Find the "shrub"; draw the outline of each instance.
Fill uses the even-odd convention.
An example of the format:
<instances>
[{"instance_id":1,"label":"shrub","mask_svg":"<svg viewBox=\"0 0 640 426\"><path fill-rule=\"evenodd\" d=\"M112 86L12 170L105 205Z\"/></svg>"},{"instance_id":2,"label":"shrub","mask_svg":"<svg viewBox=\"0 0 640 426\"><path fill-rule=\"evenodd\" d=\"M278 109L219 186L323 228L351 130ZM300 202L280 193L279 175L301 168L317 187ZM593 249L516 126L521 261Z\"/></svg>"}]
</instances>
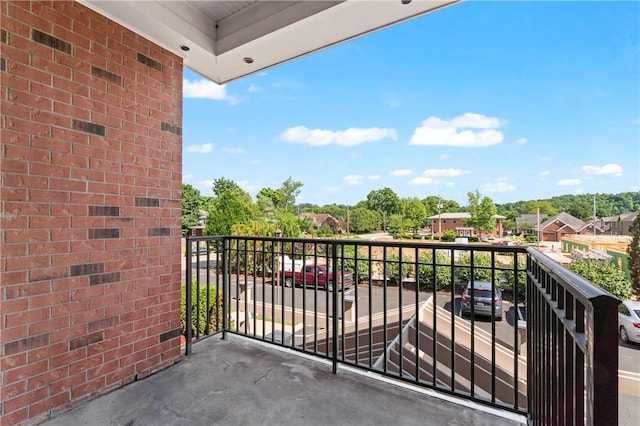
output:
<instances>
[{"instance_id":1,"label":"shrub","mask_svg":"<svg viewBox=\"0 0 640 426\"><path fill-rule=\"evenodd\" d=\"M410 276L413 272L413 262L404 258L401 267L400 264L400 256L394 253L390 253L387 258L386 269L386 274L389 279L395 283L399 283L401 278L406 278Z\"/></svg>"},{"instance_id":2,"label":"shrub","mask_svg":"<svg viewBox=\"0 0 640 426\"><path fill-rule=\"evenodd\" d=\"M344 257L339 258L339 263L338 267L347 271L350 271L354 273L354 280L358 283L369 279L370 274L369 259L365 256L358 254L357 259L357 266L356 261L357 246L349 245L344 245Z\"/></svg>"},{"instance_id":3,"label":"shrub","mask_svg":"<svg viewBox=\"0 0 640 426\"><path fill-rule=\"evenodd\" d=\"M200 336L208 334L222 328L223 324L223 301L222 292L218 292L216 301L216 286L210 286L208 293L206 285L198 287L197 281L193 280L191 285L192 305L191 320L193 336ZM181 334L186 335L186 284L183 284L181 290Z\"/></svg>"},{"instance_id":4,"label":"shrub","mask_svg":"<svg viewBox=\"0 0 640 426\"><path fill-rule=\"evenodd\" d=\"M479 238L477 237L469 236L471 237L466 237L468 238L468 242L471 243L475 243L479 242Z\"/></svg>"},{"instance_id":5,"label":"shrub","mask_svg":"<svg viewBox=\"0 0 640 426\"><path fill-rule=\"evenodd\" d=\"M433 258L432 250L421 252L418 256L419 263L418 266L417 280L421 290L433 290L435 280L435 286L438 291L448 287L451 283L451 268L449 265L449 259L450 258L436 251L435 258L436 263L434 275Z\"/></svg>"},{"instance_id":6,"label":"shrub","mask_svg":"<svg viewBox=\"0 0 640 426\"><path fill-rule=\"evenodd\" d=\"M455 231L451 230L445 230L442 235L441 240L445 242L454 242L457 236Z\"/></svg>"},{"instance_id":7,"label":"shrub","mask_svg":"<svg viewBox=\"0 0 640 426\"><path fill-rule=\"evenodd\" d=\"M574 272L615 296L623 300L629 299L632 294L632 289L631 282L627 279L625 275L616 265L609 261L605 261L594 259L578 259L571 263L571 268Z\"/></svg>"}]
</instances>

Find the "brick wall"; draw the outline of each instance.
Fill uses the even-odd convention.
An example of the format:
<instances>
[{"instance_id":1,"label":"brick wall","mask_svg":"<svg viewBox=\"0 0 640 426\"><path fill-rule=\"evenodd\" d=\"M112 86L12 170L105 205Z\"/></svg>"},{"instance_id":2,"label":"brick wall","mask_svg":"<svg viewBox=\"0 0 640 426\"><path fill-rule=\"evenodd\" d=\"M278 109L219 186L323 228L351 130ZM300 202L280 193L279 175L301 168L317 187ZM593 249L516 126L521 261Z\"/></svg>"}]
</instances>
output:
<instances>
[{"instance_id":1,"label":"brick wall","mask_svg":"<svg viewBox=\"0 0 640 426\"><path fill-rule=\"evenodd\" d=\"M2 125L0 215L1 252L0 343L1 397L0 424L34 423L62 410L173 364L180 356L179 335L182 60L81 5L65 1L1 1L1 91Z\"/></svg>"}]
</instances>

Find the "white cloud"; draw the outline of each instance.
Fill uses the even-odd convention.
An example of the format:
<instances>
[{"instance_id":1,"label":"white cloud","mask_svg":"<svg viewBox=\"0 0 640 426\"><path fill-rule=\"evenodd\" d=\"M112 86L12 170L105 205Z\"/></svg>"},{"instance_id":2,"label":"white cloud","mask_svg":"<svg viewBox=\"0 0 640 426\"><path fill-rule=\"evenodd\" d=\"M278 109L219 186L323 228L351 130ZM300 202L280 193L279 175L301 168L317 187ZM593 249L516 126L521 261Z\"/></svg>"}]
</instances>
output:
<instances>
[{"instance_id":1,"label":"white cloud","mask_svg":"<svg viewBox=\"0 0 640 426\"><path fill-rule=\"evenodd\" d=\"M620 165L616 164L607 164L603 166L599 166L587 165L582 166L582 170L585 174L590 175L613 175L617 177L622 176L623 169Z\"/></svg>"},{"instance_id":2,"label":"white cloud","mask_svg":"<svg viewBox=\"0 0 640 426\"><path fill-rule=\"evenodd\" d=\"M245 152L246 151L242 148L238 147L224 147L220 149L222 150L220 151L231 154L244 154Z\"/></svg>"},{"instance_id":3,"label":"white cloud","mask_svg":"<svg viewBox=\"0 0 640 426\"><path fill-rule=\"evenodd\" d=\"M504 138L503 133L495 129L506 124L506 120L474 113L466 113L451 120L444 120L433 116L428 118L416 129L409 143L411 145L445 146L466 147L484 147L498 144L502 142ZM470 129L483 129L478 131Z\"/></svg>"},{"instance_id":4,"label":"white cloud","mask_svg":"<svg viewBox=\"0 0 640 426\"><path fill-rule=\"evenodd\" d=\"M285 142L307 144L313 146L324 146L334 144L344 146L354 146L368 142L373 142L385 139L397 140L397 133L395 129L387 128L350 128L343 131L336 131L317 129L309 129L304 126L296 126L288 129L278 137Z\"/></svg>"},{"instance_id":5,"label":"white cloud","mask_svg":"<svg viewBox=\"0 0 640 426\"><path fill-rule=\"evenodd\" d=\"M367 177L369 178L367 179L372 180L378 180L382 177L379 175L371 175Z\"/></svg>"},{"instance_id":6,"label":"white cloud","mask_svg":"<svg viewBox=\"0 0 640 426\"><path fill-rule=\"evenodd\" d=\"M204 79L191 81L187 79L183 79L183 96L186 98L199 98L217 100L226 101L231 103L235 103L237 102L236 98L226 93L226 85L219 85L212 81Z\"/></svg>"},{"instance_id":7,"label":"white cloud","mask_svg":"<svg viewBox=\"0 0 640 426\"><path fill-rule=\"evenodd\" d=\"M471 172L467 170L453 168L446 169L426 169L422 174L423 177L458 177Z\"/></svg>"},{"instance_id":8,"label":"white cloud","mask_svg":"<svg viewBox=\"0 0 640 426\"><path fill-rule=\"evenodd\" d=\"M261 160L255 159L248 161L248 164L253 166L261 164Z\"/></svg>"},{"instance_id":9,"label":"white cloud","mask_svg":"<svg viewBox=\"0 0 640 426\"><path fill-rule=\"evenodd\" d=\"M183 175L183 180L188 180L192 178L194 176L191 174L185 174L187 175Z\"/></svg>"},{"instance_id":10,"label":"white cloud","mask_svg":"<svg viewBox=\"0 0 640 426\"><path fill-rule=\"evenodd\" d=\"M551 174L551 171L547 170L546 170L539 172L539 176L543 177L546 176L547 176Z\"/></svg>"},{"instance_id":11,"label":"white cloud","mask_svg":"<svg viewBox=\"0 0 640 426\"><path fill-rule=\"evenodd\" d=\"M416 177L410 180L408 184L415 185L428 185L440 183L438 181L431 177L426 177L422 176L420 177Z\"/></svg>"},{"instance_id":12,"label":"white cloud","mask_svg":"<svg viewBox=\"0 0 640 426\"><path fill-rule=\"evenodd\" d=\"M581 184L581 180L579 179L562 179L560 180L559 180L555 183L559 186L576 186Z\"/></svg>"},{"instance_id":13,"label":"white cloud","mask_svg":"<svg viewBox=\"0 0 640 426\"><path fill-rule=\"evenodd\" d=\"M421 176L414 178L408 182L413 185L428 185L441 183L435 178L444 177L458 177L470 173L470 171L461 169L451 168L446 169L427 169L422 172Z\"/></svg>"},{"instance_id":14,"label":"white cloud","mask_svg":"<svg viewBox=\"0 0 640 426\"><path fill-rule=\"evenodd\" d=\"M362 184L363 176L357 175L348 175L343 177L343 180L347 186L358 186Z\"/></svg>"},{"instance_id":15,"label":"white cloud","mask_svg":"<svg viewBox=\"0 0 640 426\"><path fill-rule=\"evenodd\" d=\"M262 91L263 90L253 84L249 86L247 90L250 93L258 93Z\"/></svg>"},{"instance_id":16,"label":"white cloud","mask_svg":"<svg viewBox=\"0 0 640 426\"><path fill-rule=\"evenodd\" d=\"M442 154L438 157L442 160L445 160L450 158L451 157L447 154Z\"/></svg>"},{"instance_id":17,"label":"white cloud","mask_svg":"<svg viewBox=\"0 0 640 426\"><path fill-rule=\"evenodd\" d=\"M516 140L516 144L521 145L523 145L527 143L528 141L528 139L526 138L520 138Z\"/></svg>"},{"instance_id":18,"label":"white cloud","mask_svg":"<svg viewBox=\"0 0 640 426\"><path fill-rule=\"evenodd\" d=\"M482 185L482 190L485 192L491 193L508 192L515 191L516 187L513 185L506 182L496 182Z\"/></svg>"},{"instance_id":19,"label":"white cloud","mask_svg":"<svg viewBox=\"0 0 640 426\"><path fill-rule=\"evenodd\" d=\"M455 185L455 183L453 182L447 182L446 181L445 186L450 187L454 187Z\"/></svg>"},{"instance_id":20,"label":"white cloud","mask_svg":"<svg viewBox=\"0 0 640 426\"><path fill-rule=\"evenodd\" d=\"M390 175L395 176L408 176L412 174L412 170L410 169L398 169L400 170L395 170L390 173Z\"/></svg>"},{"instance_id":21,"label":"white cloud","mask_svg":"<svg viewBox=\"0 0 640 426\"><path fill-rule=\"evenodd\" d=\"M202 187L206 187L210 189L213 188L214 184L214 180L205 180L197 182L199 183L197 184Z\"/></svg>"},{"instance_id":22,"label":"white cloud","mask_svg":"<svg viewBox=\"0 0 640 426\"><path fill-rule=\"evenodd\" d=\"M209 143L208 144L196 145L191 145L187 146L186 151L190 153L208 153L213 151L213 144Z\"/></svg>"}]
</instances>

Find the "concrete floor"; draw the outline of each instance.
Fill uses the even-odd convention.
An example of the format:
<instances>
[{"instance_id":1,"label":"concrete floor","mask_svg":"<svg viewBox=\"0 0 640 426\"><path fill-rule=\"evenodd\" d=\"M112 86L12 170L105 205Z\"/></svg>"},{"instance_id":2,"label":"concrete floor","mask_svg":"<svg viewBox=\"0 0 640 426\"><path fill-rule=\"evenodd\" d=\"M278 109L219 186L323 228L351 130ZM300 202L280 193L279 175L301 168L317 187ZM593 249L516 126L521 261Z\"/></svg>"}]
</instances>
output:
<instances>
[{"instance_id":1,"label":"concrete floor","mask_svg":"<svg viewBox=\"0 0 640 426\"><path fill-rule=\"evenodd\" d=\"M463 401L459 404L424 393L401 387L341 367L336 375L332 374L330 364L235 336L230 336L225 340L215 336L194 345L194 353L179 363L163 371L98 398L45 422L46 426L101 425L140 426L145 425L430 425L482 425L493 426L523 424L525 418L509 413L491 413L484 407L469 401Z\"/></svg>"}]
</instances>

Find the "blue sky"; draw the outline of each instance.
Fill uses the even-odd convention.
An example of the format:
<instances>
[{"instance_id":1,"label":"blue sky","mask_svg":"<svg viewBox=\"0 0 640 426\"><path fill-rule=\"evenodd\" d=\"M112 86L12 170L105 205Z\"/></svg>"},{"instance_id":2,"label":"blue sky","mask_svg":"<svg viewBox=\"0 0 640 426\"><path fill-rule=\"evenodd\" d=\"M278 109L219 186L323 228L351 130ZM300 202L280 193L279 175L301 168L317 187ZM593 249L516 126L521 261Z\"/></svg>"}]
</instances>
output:
<instances>
[{"instance_id":1,"label":"blue sky","mask_svg":"<svg viewBox=\"0 0 640 426\"><path fill-rule=\"evenodd\" d=\"M478 190L498 204L568 194L640 191L640 2L479 2L469 1L220 86L186 69L184 77L183 180L210 196L213 179L223 177L233 180L254 196L263 187L277 188L289 177L304 183L297 203L354 205L373 190L390 187L401 197L440 196L466 205L468 192Z\"/></svg>"}]
</instances>

